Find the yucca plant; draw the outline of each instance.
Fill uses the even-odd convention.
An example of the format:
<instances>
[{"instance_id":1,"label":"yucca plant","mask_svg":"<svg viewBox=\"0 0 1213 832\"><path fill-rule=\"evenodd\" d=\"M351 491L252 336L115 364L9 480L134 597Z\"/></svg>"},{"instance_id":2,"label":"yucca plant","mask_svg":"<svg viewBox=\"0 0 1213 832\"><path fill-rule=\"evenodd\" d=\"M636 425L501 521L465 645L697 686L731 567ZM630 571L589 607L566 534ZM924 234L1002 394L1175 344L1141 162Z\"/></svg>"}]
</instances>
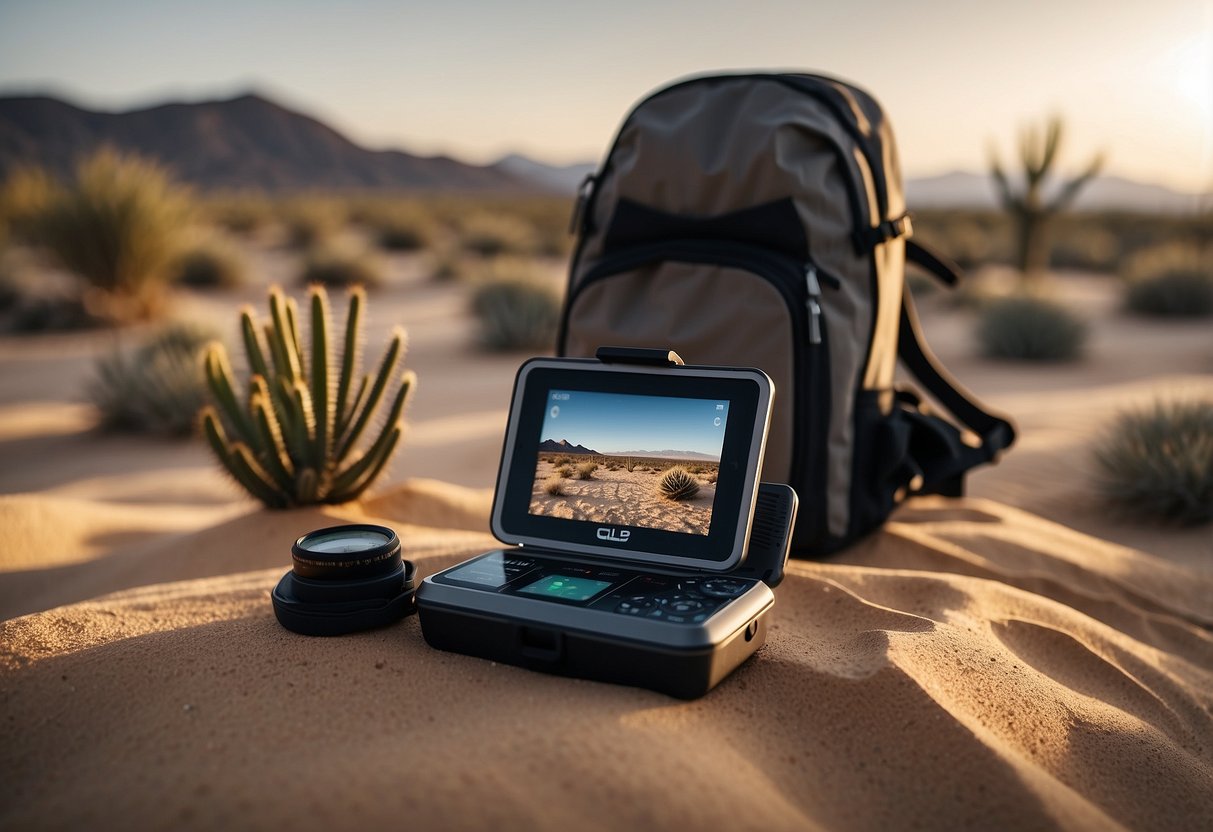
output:
<instances>
[{"instance_id":1,"label":"yucca plant","mask_svg":"<svg viewBox=\"0 0 1213 832\"><path fill-rule=\"evenodd\" d=\"M56 191L32 220L34 237L54 255L66 269L80 277L92 291L88 299L104 317L119 323L152 317L160 312L173 268L186 237L193 210L191 192L174 182L165 168L153 162L103 149L80 162L70 186Z\"/></svg>"},{"instance_id":2,"label":"yucca plant","mask_svg":"<svg viewBox=\"0 0 1213 832\"><path fill-rule=\"evenodd\" d=\"M698 493L700 486L696 478L682 466L676 466L666 471L661 477L658 483L658 490L663 497L672 500L684 500L692 498Z\"/></svg>"},{"instance_id":3,"label":"yucca plant","mask_svg":"<svg viewBox=\"0 0 1213 832\"><path fill-rule=\"evenodd\" d=\"M269 294L270 321L261 326L250 308L241 313L241 330L250 373L247 399L241 401L224 348L216 345L209 350L203 366L215 405L203 410L203 432L220 462L249 493L269 508L353 501L381 475L403 435L403 411L416 380L413 371L398 372L406 347L405 332L398 327L374 375L361 374L359 349L361 317L366 295L360 287L351 288L339 371L329 349L329 300L323 286L312 286L307 290L312 333L308 350L303 347L296 303L276 287ZM364 444L362 440L373 421L379 423L378 435ZM376 416L383 402L391 402L381 422ZM394 379L399 379L394 393L388 393Z\"/></svg>"}]
</instances>

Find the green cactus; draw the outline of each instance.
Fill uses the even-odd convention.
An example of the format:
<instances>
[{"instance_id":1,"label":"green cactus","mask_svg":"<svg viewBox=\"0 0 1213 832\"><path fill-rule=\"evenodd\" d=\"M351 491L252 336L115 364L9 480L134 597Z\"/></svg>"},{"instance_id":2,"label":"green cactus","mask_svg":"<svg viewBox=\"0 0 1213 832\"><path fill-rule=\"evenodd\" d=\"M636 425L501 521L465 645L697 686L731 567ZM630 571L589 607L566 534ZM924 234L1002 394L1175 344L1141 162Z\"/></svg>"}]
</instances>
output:
<instances>
[{"instance_id":1,"label":"green cactus","mask_svg":"<svg viewBox=\"0 0 1213 832\"><path fill-rule=\"evenodd\" d=\"M329 346L329 305L325 288L314 285L307 290L312 333L309 351L303 349L296 303L275 286L269 293L270 320L262 328L250 308L241 313L241 328L250 374L247 399L241 402L224 348L214 344L205 356L205 375L215 405L203 409L203 432L223 467L253 496L271 509L322 503L343 503L357 498L382 472L404 433L402 414L416 379L412 371L400 373L394 393L386 396L405 352L405 331L397 328L375 374L359 375L359 338L365 295L360 286L350 290L342 357L336 379ZM391 402L378 434L364 449L359 442L384 401Z\"/></svg>"},{"instance_id":2,"label":"green cactus","mask_svg":"<svg viewBox=\"0 0 1213 832\"><path fill-rule=\"evenodd\" d=\"M1069 207L1083 187L1097 175L1103 164L1103 158L1099 154L1091 159L1083 173L1065 182L1050 201L1045 199L1044 186L1058 157L1063 135L1063 121L1056 116L1049 119L1042 130L1026 129L1021 133L1019 149L1024 178L1023 188L1017 192L1013 190L996 152L990 150L990 168L1004 209L1012 216L1016 229L1016 261L1025 284L1037 283L1048 266L1050 254L1049 234L1054 218Z\"/></svg>"},{"instance_id":3,"label":"green cactus","mask_svg":"<svg viewBox=\"0 0 1213 832\"><path fill-rule=\"evenodd\" d=\"M685 500L694 497L700 489L697 479L682 466L676 466L664 472L659 480L658 489L663 497L673 500Z\"/></svg>"}]
</instances>

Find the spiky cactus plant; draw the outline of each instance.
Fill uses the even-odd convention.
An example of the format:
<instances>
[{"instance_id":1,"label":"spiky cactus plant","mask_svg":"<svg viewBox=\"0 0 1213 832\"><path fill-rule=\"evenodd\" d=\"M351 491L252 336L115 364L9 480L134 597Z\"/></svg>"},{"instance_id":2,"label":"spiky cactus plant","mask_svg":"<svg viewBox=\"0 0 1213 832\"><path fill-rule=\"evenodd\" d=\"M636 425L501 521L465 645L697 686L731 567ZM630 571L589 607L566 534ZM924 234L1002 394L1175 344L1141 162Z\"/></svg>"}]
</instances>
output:
<instances>
[{"instance_id":1,"label":"spiky cactus plant","mask_svg":"<svg viewBox=\"0 0 1213 832\"><path fill-rule=\"evenodd\" d=\"M355 499L380 476L402 437L404 408L416 379L412 371L397 372L405 350L405 332L398 327L374 375L359 373L359 347L361 316L366 297L361 288L351 289L339 370L329 353L329 303L324 287L312 286L308 291L312 338L306 352L299 328L297 303L275 286L269 293L270 321L261 326L250 307L241 313L241 328L250 374L247 397L240 399L225 349L213 344L205 358L206 380L215 405L203 409L203 431L219 461L251 495L271 509L321 503L341 503ZM382 403L391 402L374 438L361 442Z\"/></svg>"},{"instance_id":2,"label":"spiky cactus plant","mask_svg":"<svg viewBox=\"0 0 1213 832\"><path fill-rule=\"evenodd\" d=\"M663 473L658 483L658 490L665 498L673 500L685 500L694 497L700 489L697 479L682 466L676 466Z\"/></svg>"},{"instance_id":3,"label":"spiky cactus plant","mask_svg":"<svg viewBox=\"0 0 1213 832\"><path fill-rule=\"evenodd\" d=\"M1063 136L1063 121L1058 117L1052 117L1045 125L1043 130L1025 129L1020 137L1019 150L1023 173L1023 187L1018 190L1013 189L995 151L990 151L990 167L1003 207L1012 216L1016 231L1016 258L1025 286L1037 283L1049 264L1049 232L1054 218L1069 207L1083 187L1098 174L1103 162L1102 156L1094 156L1083 172L1062 184L1052 199L1045 199L1044 189L1058 156Z\"/></svg>"}]
</instances>

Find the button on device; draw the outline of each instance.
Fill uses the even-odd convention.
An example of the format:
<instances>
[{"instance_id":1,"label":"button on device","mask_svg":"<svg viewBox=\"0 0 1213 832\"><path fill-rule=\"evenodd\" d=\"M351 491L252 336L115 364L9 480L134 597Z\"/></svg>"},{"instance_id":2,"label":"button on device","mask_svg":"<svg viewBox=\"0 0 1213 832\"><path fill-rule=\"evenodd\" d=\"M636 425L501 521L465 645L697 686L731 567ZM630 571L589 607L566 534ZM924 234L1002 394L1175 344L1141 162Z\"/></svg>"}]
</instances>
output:
<instances>
[{"instance_id":1,"label":"button on device","mask_svg":"<svg viewBox=\"0 0 1213 832\"><path fill-rule=\"evenodd\" d=\"M745 592L750 586L747 582L735 579L723 578L714 578L705 581L700 585L699 590L706 595L719 598L733 598Z\"/></svg>"},{"instance_id":2,"label":"button on device","mask_svg":"<svg viewBox=\"0 0 1213 832\"><path fill-rule=\"evenodd\" d=\"M703 602L695 599L681 599L668 604L664 607L671 613L687 613L696 611L701 609L705 606Z\"/></svg>"},{"instance_id":3,"label":"button on device","mask_svg":"<svg viewBox=\"0 0 1213 832\"><path fill-rule=\"evenodd\" d=\"M645 595L637 595L625 599L618 604L614 611L625 614L636 615L645 612L653 607L653 597Z\"/></svg>"}]
</instances>

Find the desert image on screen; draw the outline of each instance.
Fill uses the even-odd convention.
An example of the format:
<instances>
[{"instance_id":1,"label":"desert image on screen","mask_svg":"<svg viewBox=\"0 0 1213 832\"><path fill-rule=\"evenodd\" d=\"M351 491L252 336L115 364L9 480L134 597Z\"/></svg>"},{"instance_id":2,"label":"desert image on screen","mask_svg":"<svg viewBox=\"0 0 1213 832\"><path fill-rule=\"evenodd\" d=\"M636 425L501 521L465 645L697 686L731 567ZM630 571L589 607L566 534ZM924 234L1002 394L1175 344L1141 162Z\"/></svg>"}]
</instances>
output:
<instances>
[{"instance_id":1,"label":"desert image on screen","mask_svg":"<svg viewBox=\"0 0 1213 832\"><path fill-rule=\"evenodd\" d=\"M614 525L643 527L674 532L705 535L709 533L729 401L577 391L549 391L529 509L530 514Z\"/></svg>"}]
</instances>

